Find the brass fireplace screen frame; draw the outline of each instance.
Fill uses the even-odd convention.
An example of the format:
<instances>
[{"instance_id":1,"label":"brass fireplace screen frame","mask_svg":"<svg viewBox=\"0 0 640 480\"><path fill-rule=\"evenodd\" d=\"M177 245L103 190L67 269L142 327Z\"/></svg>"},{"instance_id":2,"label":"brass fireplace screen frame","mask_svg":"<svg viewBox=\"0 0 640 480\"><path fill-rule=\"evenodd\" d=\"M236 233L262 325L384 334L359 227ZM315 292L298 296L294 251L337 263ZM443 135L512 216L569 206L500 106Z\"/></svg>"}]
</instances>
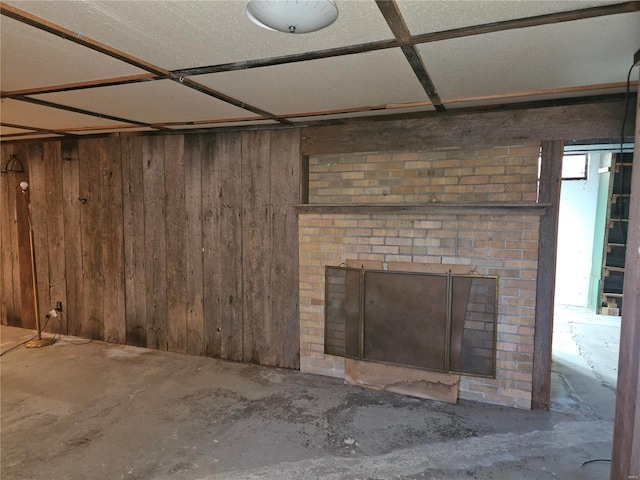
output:
<instances>
[{"instance_id":1,"label":"brass fireplace screen frame","mask_svg":"<svg viewBox=\"0 0 640 480\"><path fill-rule=\"evenodd\" d=\"M498 277L494 276L411 272L329 266L325 267L325 353L354 359L413 367L441 372L495 378L497 329Z\"/></svg>"}]
</instances>

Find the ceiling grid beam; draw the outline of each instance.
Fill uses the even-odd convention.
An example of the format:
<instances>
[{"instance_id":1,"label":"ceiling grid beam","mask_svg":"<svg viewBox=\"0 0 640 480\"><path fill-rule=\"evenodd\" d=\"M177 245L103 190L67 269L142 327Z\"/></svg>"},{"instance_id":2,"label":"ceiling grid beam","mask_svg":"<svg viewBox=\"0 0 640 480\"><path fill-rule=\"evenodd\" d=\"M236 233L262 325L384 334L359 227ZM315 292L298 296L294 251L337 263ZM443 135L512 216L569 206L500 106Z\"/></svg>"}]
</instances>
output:
<instances>
[{"instance_id":1,"label":"ceiling grid beam","mask_svg":"<svg viewBox=\"0 0 640 480\"><path fill-rule=\"evenodd\" d=\"M8 17L23 23L111 57L155 75L156 79L168 79L204 94L272 120L291 125L289 121L241 101L230 97L182 76L173 74L169 71L97 41L35 16L12 6L0 3L0 13ZM87 114L109 118L109 116L100 114L96 112L87 112ZM21 100L28 98L22 95L16 95L9 98Z\"/></svg>"},{"instance_id":2,"label":"ceiling grid beam","mask_svg":"<svg viewBox=\"0 0 640 480\"><path fill-rule=\"evenodd\" d=\"M395 0L376 0L376 3L397 41L404 45L400 48L435 109L440 112L446 111L441 99L424 63L422 58L415 45L407 45L411 40L412 36L407 26Z\"/></svg>"}]
</instances>

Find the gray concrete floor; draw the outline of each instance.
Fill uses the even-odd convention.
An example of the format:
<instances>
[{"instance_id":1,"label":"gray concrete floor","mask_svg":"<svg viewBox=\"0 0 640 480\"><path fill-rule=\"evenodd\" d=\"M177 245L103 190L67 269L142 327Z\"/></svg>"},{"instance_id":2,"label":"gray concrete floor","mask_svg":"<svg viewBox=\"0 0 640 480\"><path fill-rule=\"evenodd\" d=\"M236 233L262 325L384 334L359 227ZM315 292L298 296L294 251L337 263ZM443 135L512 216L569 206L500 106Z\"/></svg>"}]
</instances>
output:
<instances>
[{"instance_id":1,"label":"gray concrete floor","mask_svg":"<svg viewBox=\"0 0 640 480\"><path fill-rule=\"evenodd\" d=\"M603 316L580 321L580 311L566 306L558 309L553 375L554 399L552 411L526 411L462 401L456 406L344 385L340 380L296 372L96 342L78 345L59 340L52 346L36 349L18 348L1 357L1 479L214 479L440 479L566 479L608 479L609 463L580 464L591 459L610 458L617 345L617 319ZM2 326L1 351L29 337L33 332Z\"/></svg>"}]
</instances>

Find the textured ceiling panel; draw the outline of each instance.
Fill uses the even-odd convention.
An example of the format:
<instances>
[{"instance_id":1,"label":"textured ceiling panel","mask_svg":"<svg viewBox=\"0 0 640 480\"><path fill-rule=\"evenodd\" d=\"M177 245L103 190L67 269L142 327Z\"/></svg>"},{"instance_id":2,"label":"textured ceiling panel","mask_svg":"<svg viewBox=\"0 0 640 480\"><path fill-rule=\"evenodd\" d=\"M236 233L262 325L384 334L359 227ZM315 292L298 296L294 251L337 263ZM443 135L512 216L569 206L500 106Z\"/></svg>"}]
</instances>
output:
<instances>
[{"instance_id":1,"label":"textured ceiling panel","mask_svg":"<svg viewBox=\"0 0 640 480\"><path fill-rule=\"evenodd\" d=\"M198 82L276 114L312 112L359 107L423 101L429 100L399 48L341 57L322 59L307 62L196 76L191 78Z\"/></svg>"},{"instance_id":2,"label":"textured ceiling panel","mask_svg":"<svg viewBox=\"0 0 640 480\"><path fill-rule=\"evenodd\" d=\"M630 14L618 15L474 36L421 45L418 48L442 99L480 96L608 83L625 81L634 53L640 44L640 12Z\"/></svg>"},{"instance_id":3,"label":"textured ceiling panel","mask_svg":"<svg viewBox=\"0 0 640 480\"><path fill-rule=\"evenodd\" d=\"M108 127L116 123L110 120L104 119L33 104L16 100L8 99L2 100L2 121L5 123L29 127L56 130L63 130L69 128L74 128L98 126Z\"/></svg>"},{"instance_id":4,"label":"textured ceiling panel","mask_svg":"<svg viewBox=\"0 0 640 480\"><path fill-rule=\"evenodd\" d=\"M98 129L94 130L83 130L73 131L72 133L76 135L89 135L108 134L112 134L117 135L113 129L109 129L101 130ZM125 134L135 132L143 132L152 131L157 132L157 130L152 128L146 127L136 127L134 128L129 128L120 130Z\"/></svg>"},{"instance_id":5,"label":"textured ceiling panel","mask_svg":"<svg viewBox=\"0 0 640 480\"><path fill-rule=\"evenodd\" d=\"M5 16L0 16L0 26L2 53L0 57L1 67L1 89L5 91L70 83L144 73L139 69L51 34L36 29Z\"/></svg>"},{"instance_id":6,"label":"textured ceiling panel","mask_svg":"<svg viewBox=\"0 0 640 480\"><path fill-rule=\"evenodd\" d=\"M38 95L34 97L45 100L91 111L146 123L158 123L225 119L230 118L254 118L255 114L226 103L170 80L160 80L150 82L65 92Z\"/></svg>"},{"instance_id":7,"label":"textured ceiling panel","mask_svg":"<svg viewBox=\"0 0 640 480\"><path fill-rule=\"evenodd\" d=\"M484 1L452 0L438 2L434 1L414 0L410 1L398 0L400 10L410 31L414 35L442 31L470 26L573 10L615 3L621 3L616 0L608 1L573 1L569 0L559 1L499 0Z\"/></svg>"},{"instance_id":8,"label":"textured ceiling panel","mask_svg":"<svg viewBox=\"0 0 640 480\"><path fill-rule=\"evenodd\" d=\"M305 35L292 35L264 30L249 20L245 12L246 0L206 1L70 1L59 1L10 1L6 3L44 18L57 24L167 69L175 69L216 64L290 54L369 42L393 37L374 1L340 1L338 20L328 29Z\"/></svg>"}]
</instances>

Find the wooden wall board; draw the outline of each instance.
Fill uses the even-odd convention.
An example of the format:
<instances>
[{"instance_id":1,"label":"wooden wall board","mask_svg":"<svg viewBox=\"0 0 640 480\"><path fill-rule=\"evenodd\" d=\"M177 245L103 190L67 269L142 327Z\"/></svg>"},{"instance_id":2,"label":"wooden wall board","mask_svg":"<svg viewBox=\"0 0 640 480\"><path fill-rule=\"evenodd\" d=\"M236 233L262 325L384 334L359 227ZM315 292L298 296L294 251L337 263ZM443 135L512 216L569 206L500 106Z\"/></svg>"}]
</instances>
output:
<instances>
[{"instance_id":1,"label":"wooden wall board","mask_svg":"<svg viewBox=\"0 0 640 480\"><path fill-rule=\"evenodd\" d=\"M271 279L274 247L271 194L270 187L270 131L242 132L242 196L243 200L242 231L243 256L242 261L244 320L244 352L245 362L272 364L275 356L266 339L272 339L273 331Z\"/></svg>"},{"instance_id":2,"label":"wooden wall board","mask_svg":"<svg viewBox=\"0 0 640 480\"><path fill-rule=\"evenodd\" d=\"M146 284L145 227L143 167L143 145L145 137L125 137L122 142L123 221L125 311L124 315L125 343L137 346L147 346Z\"/></svg>"},{"instance_id":3,"label":"wooden wall board","mask_svg":"<svg viewBox=\"0 0 640 480\"><path fill-rule=\"evenodd\" d=\"M187 187L185 192L186 224L186 300L187 322L187 353L194 355L204 355L204 332L205 331L203 301L204 276L203 263L203 232L202 199L202 166L204 142L203 135L191 135L184 138L184 180Z\"/></svg>"},{"instance_id":4,"label":"wooden wall board","mask_svg":"<svg viewBox=\"0 0 640 480\"><path fill-rule=\"evenodd\" d=\"M290 368L299 368L299 353L296 347L299 343L299 322L297 293L299 288L298 277L299 272L297 255L292 255L291 252L298 252L297 216L292 207L300 200L299 179L300 163L298 154L299 150L299 134L292 130L275 130L271 133L270 162L270 184L272 211L273 259L269 276L271 280L272 314L273 327L271 338L266 340L275 351L275 365Z\"/></svg>"},{"instance_id":5,"label":"wooden wall board","mask_svg":"<svg viewBox=\"0 0 640 480\"><path fill-rule=\"evenodd\" d=\"M62 172L63 179L61 189L65 245L64 255L66 284L66 304L63 304L63 316L66 321L68 335L83 336L84 329L83 298L84 287L82 262L83 258L81 221L80 182L80 168L78 142L74 140L63 140L61 144Z\"/></svg>"},{"instance_id":6,"label":"wooden wall board","mask_svg":"<svg viewBox=\"0 0 640 480\"><path fill-rule=\"evenodd\" d=\"M165 214L165 192L164 137L144 137L143 150L143 179L144 203L146 296L147 330L147 347L166 351L168 342L167 321L167 261Z\"/></svg>"},{"instance_id":7,"label":"wooden wall board","mask_svg":"<svg viewBox=\"0 0 640 480\"><path fill-rule=\"evenodd\" d=\"M187 312L186 308L187 292L187 254L186 250L187 240L186 236L184 150L184 136L178 135L164 137L165 216L166 234L166 250L167 260L166 264L167 332L168 350L185 353L187 349Z\"/></svg>"},{"instance_id":8,"label":"wooden wall board","mask_svg":"<svg viewBox=\"0 0 640 480\"><path fill-rule=\"evenodd\" d=\"M102 201L101 210L102 215L101 238L103 252L102 259L103 289L103 325L104 331L103 340L115 343L124 343L126 335L125 325L123 321L125 310L123 224L122 166L120 141L118 138L108 137L103 140L100 152L101 192Z\"/></svg>"},{"instance_id":9,"label":"wooden wall board","mask_svg":"<svg viewBox=\"0 0 640 480\"><path fill-rule=\"evenodd\" d=\"M102 212L103 199L101 189L101 150L105 147L103 139L98 139L93 142L79 142L78 146L79 162L79 196L81 207L81 233L83 289L82 306L83 317L81 321L83 325L82 332L84 337L93 339L102 340L104 336L104 304L103 259L102 230L109 227L103 223Z\"/></svg>"},{"instance_id":10,"label":"wooden wall board","mask_svg":"<svg viewBox=\"0 0 640 480\"><path fill-rule=\"evenodd\" d=\"M539 240L538 247L538 262L536 290L536 317L534 339L532 400L532 408L542 408L546 409L550 408L551 382L551 365L556 263L557 240L562 169L562 162L564 147L564 141L542 141L539 198L541 202L552 204L540 218Z\"/></svg>"},{"instance_id":11,"label":"wooden wall board","mask_svg":"<svg viewBox=\"0 0 640 480\"><path fill-rule=\"evenodd\" d=\"M222 314L219 305L220 300L214 285L215 278L210 273L218 271L219 256L217 251L218 219L219 209L216 205L220 197L216 171L217 167L216 155L217 149L217 135L203 135L201 149L202 189L202 221L203 257L203 272L207 272L207 276L203 281L203 291L204 341L205 355L212 357L221 357L222 347Z\"/></svg>"},{"instance_id":12,"label":"wooden wall board","mask_svg":"<svg viewBox=\"0 0 640 480\"><path fill-rule=\"evenodd\" d=\"M215 213L213 241L214 249L212 253L216 256L211 273L214 290L216 323L221 330L211 333L220 336L220 358L239 361L246 360L243 344L243 337L246 321L243 294L242 260L245 247L242 235L242 206L243 202L241 186L243 162L242 163L243 150L242 135L238 132L217 135L214 162L213 178L211 182L213 197L213 208Z\"/></svg>"},{"instance_id":13,"label":"wooden wall board","mask_svg":"<svg viewBox=\"0 0 640 480\"><path fill-rule=\"evenodd\" d=\"M42 318L55 308L57 302L61 302L63 306L67 305L66 290L65 246L64 223L64 213L63 180L61 146L60 142L48 142L43 144L44 152L45 187L46 217L47 241L45 245L49 268L49 274L47 279L49 304L41 312ZM62 334L67 334L67 316L62 313L54 317L49 318L49 331Z\"/></svg>"},{"instance_id":14,"label":"wooden wall board","mask_svg":"<svg viewBox=\"0 0 640 480\"><path fill-rule=\"evenodd\" d=\"M29 187L27 195L33 231L34 247L37 266L36 270L38 297L38 311L42 329L46 323L45 314L51 310L51 303L49 287L49 275L48 234L47 230L49 211L50 206L47 201L46 188L46 177L44 143L28 144L27 153L27 162L29 166Z\"/></svg>"},{"instance_id":15,"label":"wooden wall board","mask_svg":"<svg viewBox=\"0 0 640 480\"><path fill-rule=\"evenodd\" d=\"M338 153L412 151L428 148L455 146L474 146L508 144L514 141L522 142L546 140L620 138L620 122L625 110L624 100L616 100L607 102L539 108L530 108L488 112L466 113L449 112L448 114L401 120L386 120L374 122L353 121L342 125L301 128L301 155L334 154ZM629 122L626 135L633 135L633 122Z\"/></svg>"}]
</instances>

